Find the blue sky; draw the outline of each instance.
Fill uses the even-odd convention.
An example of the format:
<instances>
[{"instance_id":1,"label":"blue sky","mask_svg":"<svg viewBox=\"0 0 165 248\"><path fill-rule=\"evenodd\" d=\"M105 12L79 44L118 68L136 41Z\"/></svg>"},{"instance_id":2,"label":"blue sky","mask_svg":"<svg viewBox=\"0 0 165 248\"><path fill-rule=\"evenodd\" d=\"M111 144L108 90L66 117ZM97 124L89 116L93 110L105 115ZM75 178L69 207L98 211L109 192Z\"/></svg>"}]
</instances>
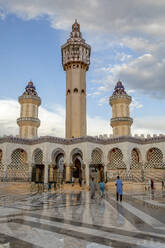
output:
<instances>
[{"instance_id":1,"label":"blue sky","mask_svg":"<svg viewBox=\"0 0 165 248\"><path fill-rule=\"evenodd\" d=\"M39 135L45 135L64 136L65 112L65 75L61 62L61 45L65 43L70 33L72 24L76 17L80 24L82 34L86 41L92 48L90 69L87 73L87 97L88 135L109 134L113 132L109 124L112 112L109 103L109 98L118 79L122 80L127 92L134 98L131 107L131 115L134 119L134 124L132 128L132 133L156 134L165 133L165 88L164 84L165 72L165 37L164 32L165 19L164 15L165 5L163 0L151 1L125 0L125 4L120 0L103 0L102 4L97 0L85 0L82 5L81 0L71 0L69 6L67 0L50 0L46 1L30 0L0 0L0 83L1 87L0 96L0 124L1 128L0 135L18 135L18 128L16 124L16 119L19 115L19 105L16 100L23 92L26 85L29 80L33 81L42 100L42 106L40 110L41 125Z\"/></svg>"}]
</instances>

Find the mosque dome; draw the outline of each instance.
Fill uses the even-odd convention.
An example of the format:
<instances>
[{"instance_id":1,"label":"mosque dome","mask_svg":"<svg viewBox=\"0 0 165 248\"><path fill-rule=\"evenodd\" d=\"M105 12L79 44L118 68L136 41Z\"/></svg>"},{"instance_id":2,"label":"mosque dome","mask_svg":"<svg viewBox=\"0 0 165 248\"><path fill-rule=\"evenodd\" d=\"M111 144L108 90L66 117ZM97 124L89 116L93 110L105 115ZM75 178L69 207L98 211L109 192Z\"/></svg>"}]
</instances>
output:
<instances>
[{"instance_id":1,"label":"mosque dome","mask_svg":"<svg viewBox=\"0 0 165 248\"><path fill-rule=\"evenodd\" d=\"M26 87L25 88L25 93L24 91L23 95L32 95L37 96L36 88L35 87L32 81L29 81Z\"/></svg>"},{"instance_id":2,"label":"mosque dome","mask_svg":"<svg viewBox=\"0 0 165 248\"><path fill-rule=\"evenodd\" d=\"M113 95L127 95L127 94L123 85L121 81L119 80L116 85L114 89Z\"/></svg>"}]
</instances>

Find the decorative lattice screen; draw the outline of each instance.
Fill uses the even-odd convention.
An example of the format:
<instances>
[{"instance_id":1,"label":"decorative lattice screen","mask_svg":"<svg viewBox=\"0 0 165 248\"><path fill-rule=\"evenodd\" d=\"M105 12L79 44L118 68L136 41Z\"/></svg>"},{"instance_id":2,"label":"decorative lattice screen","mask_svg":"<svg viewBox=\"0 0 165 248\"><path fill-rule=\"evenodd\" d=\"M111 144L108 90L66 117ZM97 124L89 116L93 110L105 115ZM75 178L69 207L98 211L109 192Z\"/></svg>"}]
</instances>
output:
<instances>
[{"instance_id":1,"label":"decorative lattice screen","mask_svg":"<svg viewBox=\"0 0 165 248\"><path fill-rule=\"evenodd\" d=\"M123 155L120 149L116 148L112 149L110 152L109 159L110 163L108 165L108 169L113 169L122 168L126 168L126 167L123 161Z\"/></svg>"},{"instance_id":2,"label":"decorative lattice screen","mask_svg":"<svg viewBox=\"0 0 165 248\"><path fill-rule=\"evenodd\" d=\"M25 151L21 149L17 149L12 153L11 158L12 161L11 162L8 166L7 173L7 179L13 181L27 181L29 176L29 168L26 162L27 158L26 157L26 153Z\"/></svg>"},{"instance_id":3,"label":"decorative lattice screen","mask_svg":"<svg viewBox=\"0 0 165 248\"><path fill-rule=\"evenodd\" d=\"M0 150L0 178L4 177L3 176L3 173L4 167L2 163L2 153L3 155L2 150Z\"/></svg>"},{"instance_id":4,"label":"decorative lattice screen","mask_svg":"<svg viewBox=\"0 0 165 248\"><path fill-rule=\"evenodd\" d=\"M145 168L164 168L165 166L163 164L163 154L160 149L156 148L152 148L148 151L147 156L147 163L145 164Z\"/></svg>"},{"instance_id":5,"label":"decorative lattice screen","mask_svg":"<svg viewBox=\"0 0 165 248\"><path fill-rule=\"evenodd\" d=\"M43 162L43 152L39 149L38 149L34 151L34 163L39 165L40 164L44 163Z\"/></svg>"},{"instance_id":6,"label":"decorative lattice screen","mask_svg":"<svg viewBox=\"0 0 165 248\"><path fill-rule=\"evenodd\" d=\"M142 168L141 167L141 164L139 162L139 154L137 150L135 149L133 149L131 153L131 168L138 169Z\"/></svg>"},{"instance_id":7,"label":"decorative lattice screen","mask_svg":"<svg viewBox=\"0 0 165 248\"><path fill-rule=\"evenodd\" d=\"M94 150L93 152L92 150L91 160L91 164L96 164L94 165L102 164L102 152L98 150Z\"/></svg>"}]
</instances>

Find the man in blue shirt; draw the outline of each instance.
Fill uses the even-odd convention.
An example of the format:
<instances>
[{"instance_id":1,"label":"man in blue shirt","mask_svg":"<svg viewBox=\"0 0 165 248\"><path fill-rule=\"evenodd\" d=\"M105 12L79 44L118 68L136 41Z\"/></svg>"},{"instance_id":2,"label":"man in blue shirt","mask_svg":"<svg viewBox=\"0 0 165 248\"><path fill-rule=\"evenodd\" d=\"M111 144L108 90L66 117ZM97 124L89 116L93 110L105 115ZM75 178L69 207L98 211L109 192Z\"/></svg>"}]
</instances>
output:
<instances>
[{"instance_id":1,"label":"man in blue shirt","mask_svg":"<svg viewBox=\"0 0 165 248\"><path fill-rule=\"evenodd\" d=\"M99 184L101 196L102 198L104 196L104 192L105 186L103 180L101 180Z\"/></svg>"},{"instance_id":2,"label":"man in blue shirt","mask_svg":"<svg viewBox=\"0 0 165 248\"><path fill-rule=\"evenodd\" d=\"M120 195L120 201L122 201L123 188L122 190L123 185L122 181L119 176L117 176L116 183L116 200L118 201Z\"/></svg>"}]
</instances>

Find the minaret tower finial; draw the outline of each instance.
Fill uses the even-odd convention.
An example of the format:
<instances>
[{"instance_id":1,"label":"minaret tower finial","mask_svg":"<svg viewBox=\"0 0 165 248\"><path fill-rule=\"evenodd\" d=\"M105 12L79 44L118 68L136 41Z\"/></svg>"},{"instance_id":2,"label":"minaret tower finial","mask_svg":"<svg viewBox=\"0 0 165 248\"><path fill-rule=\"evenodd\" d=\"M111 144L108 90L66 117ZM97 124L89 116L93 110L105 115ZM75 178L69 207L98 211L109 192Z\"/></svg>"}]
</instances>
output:
<instances>
[{"instance_id":1,"label":"minaret tower finial","mask_svg":"<svg viewBox=\"0 0 165 248\"><path fill-rule=\"evenodd\" d=\"M116 136L130 136L131 134L131 126L133 122L133 120L130 116L129 106L132 100L131 96L130 96L127 94L121 81L119 80L116 85L114 89L113 95L110 97L109 102L112 107L112 112L111 125L113 129L113 135Z\"/></svg>"},{"instance_id":2,"label":"minaret tower finial","mask_svg":"<svg viewBox=\"0 0 165 248\"><path fill-rule=\"evenodd\" d=\"M26 85L25 91L19 98L19 102L21 106L20 118L17 119L17 123L19 126L19 136L22 138L36 138L37 136L37 130L40 125L40 121L38 118L38 107L40 106L41 102L40 96L39 98L38 96L35 87L32 81L29 81L27 87Z\"/></svg>"},{"instance_id":3,"label":"minaret tower finial","mask_svg":"<svg viewBox=\"0 0 165 248\"><path fill-rule=\"evenodd\" d=\"M86 128L86 71L88 70L90 63L90 54L91 48L85 41L82 37L80 30L80 26L76 19L72 27L72 32L70 33L70 37L65 44L61 47L62 55L62 60L63 68L66 72L66 122L65 126L66 132L65 136L68 138L79 137L87 135Z\"/></svg>"}]
</instances>

